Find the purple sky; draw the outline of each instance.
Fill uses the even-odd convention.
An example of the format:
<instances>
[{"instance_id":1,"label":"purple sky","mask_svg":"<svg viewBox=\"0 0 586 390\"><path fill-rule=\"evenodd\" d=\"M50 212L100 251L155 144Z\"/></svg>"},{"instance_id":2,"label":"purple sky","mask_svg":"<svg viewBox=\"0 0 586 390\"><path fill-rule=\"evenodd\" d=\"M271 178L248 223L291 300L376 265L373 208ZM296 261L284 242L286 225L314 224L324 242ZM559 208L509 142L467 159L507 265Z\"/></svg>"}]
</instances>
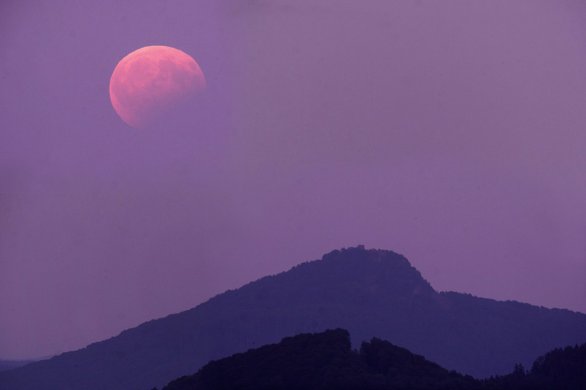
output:
<instances>
[{"instance_id":1,"label":"purple sky","mask_svg":"<svg viewBox=\"0 0 586 390\"><path fill-rule=\"evenodd\" d=\"M461 291L498 299L511 299L586 312L586 8L577 1L336 1L332 0L122 1L4 1L0 8L0 359L45 356L81 347L153 318L190 308L216 294L267 274L278 272L337 248L359 244L398 251L408 257L436 289ZM157 129L137 130L127 127L114 113L108 98L108 81L116 63L130 51L153 43L174 46L194 56L206 74L208 89L194 112Z\"/></svg>"}]
</instances>

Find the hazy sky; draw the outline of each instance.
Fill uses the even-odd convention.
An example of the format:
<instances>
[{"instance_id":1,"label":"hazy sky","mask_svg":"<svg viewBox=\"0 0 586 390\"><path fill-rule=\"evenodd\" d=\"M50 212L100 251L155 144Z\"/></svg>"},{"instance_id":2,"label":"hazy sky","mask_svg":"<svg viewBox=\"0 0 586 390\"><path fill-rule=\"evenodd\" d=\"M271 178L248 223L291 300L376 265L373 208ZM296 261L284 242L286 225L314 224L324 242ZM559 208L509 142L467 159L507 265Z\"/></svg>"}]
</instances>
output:
<instances>
[{"instance_id":1,"label":"hazy sky","mask_svg":"<svg viewBox=\"0 0 586 390\"><path fill-rule=\"evenodd\" d=\"M403 253L437 290L454 290L497 299L511 299L586 312L586 8L577 1L336 1L332 0L122 1L4 1L0 8L0 359L43 356L79 348L142 322L192 307L225 290L317 257L333 249L359 244ZM191 115L145 131L129 128L115 115L108 98L108 80L118 60L143 45L172 45L194 56L206 74L208 89Z\"/></svg>"}]
</instances>

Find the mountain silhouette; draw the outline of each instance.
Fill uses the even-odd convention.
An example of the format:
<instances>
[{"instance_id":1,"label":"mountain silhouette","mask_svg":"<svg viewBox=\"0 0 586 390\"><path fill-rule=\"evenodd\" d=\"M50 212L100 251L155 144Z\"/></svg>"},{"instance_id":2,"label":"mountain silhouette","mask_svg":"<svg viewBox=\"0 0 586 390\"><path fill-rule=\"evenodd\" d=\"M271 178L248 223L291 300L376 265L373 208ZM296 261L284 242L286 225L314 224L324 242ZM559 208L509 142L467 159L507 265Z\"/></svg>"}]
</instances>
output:
<instances>
[{"instance_id":1,"label":"mountain silhouette","mask_svg":"<svg viewBox=\"0 0 586 390\"><path fill-rule=\"evenodd\" d=\"M303 334L283 339L280 343L265 346L209 363L193 375L180 378L169 383L163 390L295 390L336 390L349 389L364 390L375 389L380 390L387 389L400 390L453 389L464 388L469 390L480 387L480 382L473 379L445 369L421 356L382 340L374 338L369 342L364 342L358 351L352 350L348 330L336 329L317 334Z\"/></svg>"},{"instance_id":2,"label":"mountain silhouette","mask_svg":"<svg viewBox=\"0 0 586 390\"><path fill-rule=\"evenodd\" d=\"M404 257L391 251L366 249L360 246L328 253L320 260L304 263L278 275L265 277L235 290L225 292L192 309L142 324L108 340L92 344L83 349L59 355L48 360L0 373L0 388L4 390L82 389L143 390L162 386L175 378L194 372L211 360L220 358L277 341L292 334L309 333L338 328L348 329L356 345L375 336L422 355L448 369L479 377L507 373L517 363L528 366L535 357L555 348L586 342L586 315L566 310L544 308L511 301L503 302L452 292L437 292Z\"/></svg>"},{"instance_id":3,"label":"mountain silhouette","mask_svg":"<svg viewBox=\"0 0 586 390\"><path fill-rule=\"evenodd\" d=\"M19 367L24 366L34 361L35 360L0 360L0 371L4 371L12 369Z\"/></svg>"},{"instance_id":4,"label":"mountain silhouette","mask_svg":"<svg viewBox=\"0 0 586 390\"><path fill-rule=\"evenodd\" d=\"M178 378L170 383L161 390L298 390L447 390L465 389L470 390L582 390L586 388L586 344L552 351L536 360L527 373L521 365L517 365L511 374L480 380L447 370L423 357L383 340L375 338L368 342L363 342L359 350L351 350L350 334L341 328L316 334L303 334L283 339L280 343L265 346L208 363L195 374Z\"/></svg>"}]
</instances>

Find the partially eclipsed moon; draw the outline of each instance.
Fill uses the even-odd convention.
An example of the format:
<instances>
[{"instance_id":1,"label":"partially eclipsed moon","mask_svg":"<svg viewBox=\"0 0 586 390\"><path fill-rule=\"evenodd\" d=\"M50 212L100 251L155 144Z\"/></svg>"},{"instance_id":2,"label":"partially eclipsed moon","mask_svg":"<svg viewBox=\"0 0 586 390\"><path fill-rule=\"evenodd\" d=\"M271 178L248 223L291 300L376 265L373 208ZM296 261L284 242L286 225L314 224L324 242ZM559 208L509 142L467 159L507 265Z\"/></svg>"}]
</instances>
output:
<instances>
[{"instance_id":1,"label":"partially eclipsed moon","mask_svg":"<svg viewBox=\"0 0 586 390\"><path fill-rule=\"evenodd\" d=\"M204 75L200 67L194 59L183 51L167 46L146 46L130 53L119 62L112 73L109 86L110 100L115 110L122 120L132 127L139 128L145 127L157 120L164 114L185 103L205 89L206 83Z\"/></svg>"}]
</instances>

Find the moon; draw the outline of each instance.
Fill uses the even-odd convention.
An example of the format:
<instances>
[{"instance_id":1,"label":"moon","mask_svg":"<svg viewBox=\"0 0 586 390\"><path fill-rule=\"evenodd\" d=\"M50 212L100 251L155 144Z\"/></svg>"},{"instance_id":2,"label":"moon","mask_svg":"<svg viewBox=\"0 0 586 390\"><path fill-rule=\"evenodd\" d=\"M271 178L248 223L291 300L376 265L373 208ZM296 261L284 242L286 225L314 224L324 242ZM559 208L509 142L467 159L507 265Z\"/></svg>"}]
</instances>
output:
<instances>
[{"instance_id":1,"label":"moon","mask_svg":"<svg viewBox=\"0 0 586 390\"><path fill-rule=\"evenodd\" d=\"M205 77L198 63L188 54L178 49L167 46L146 46L125 55L116 66L110 78L109 90L110 100L115 111L124 122L134 128L145 128L159 121L167 115L171 115L175 109L190 102L206 88L206 82Z\"/></svg>"}]
</instances>

